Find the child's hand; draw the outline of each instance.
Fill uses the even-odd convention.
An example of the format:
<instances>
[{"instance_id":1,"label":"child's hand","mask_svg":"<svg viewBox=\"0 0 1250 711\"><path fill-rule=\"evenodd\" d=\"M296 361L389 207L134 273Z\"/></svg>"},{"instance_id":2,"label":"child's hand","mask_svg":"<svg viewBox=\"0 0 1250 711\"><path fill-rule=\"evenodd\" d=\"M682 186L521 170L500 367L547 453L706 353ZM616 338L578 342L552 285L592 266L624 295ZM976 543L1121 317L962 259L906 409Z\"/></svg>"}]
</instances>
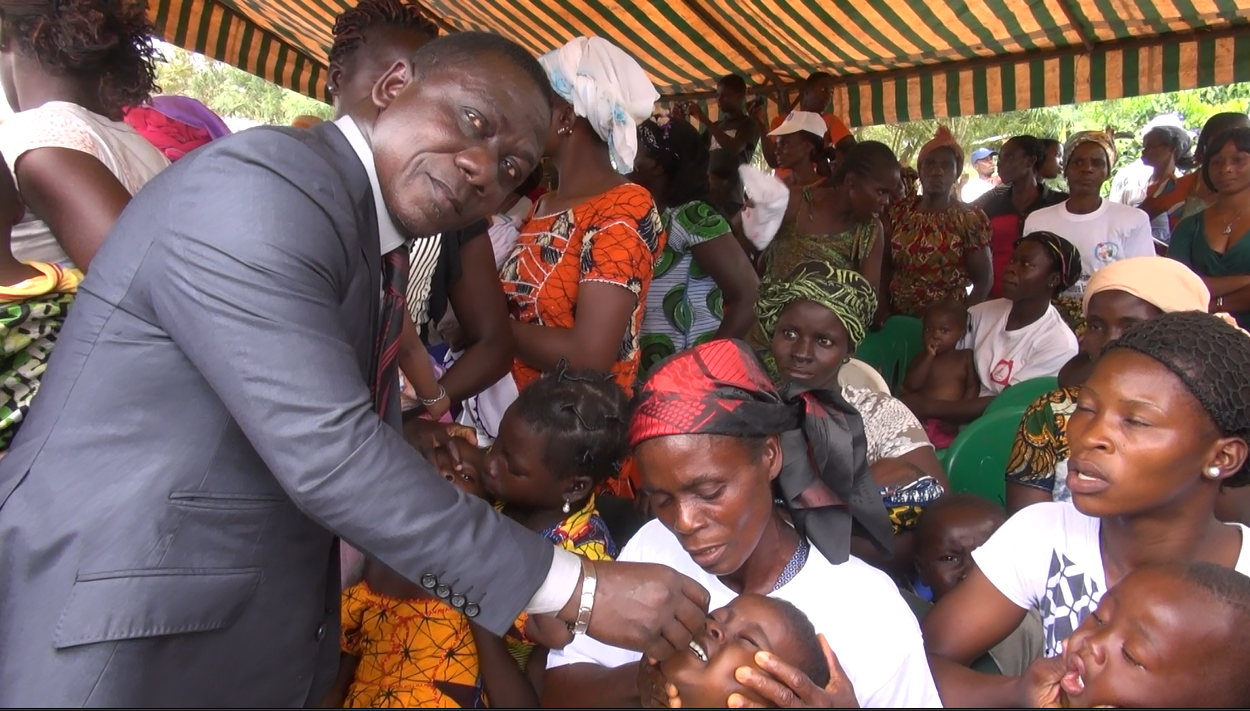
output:
<instances>
[{"instance_id":1,"label":"child's hand","mask_svg":"<svg viewBox=\"0 0 1250 711\"><path fill-rule=\"evenodd\" d=\"M451 405L450 399L445 395L439 399L432 405L425 405L423 402L422 405L429 418L436 421L441 419L450 409ZM477 436L474 432L474 438Z\"/></svg>"},{"instance_id":2,"label":"child's hand","mask_svg":"<svg viewBox=\"0 0 1250 711\"><path fill-rule=\"evenodd\" d=\"M526 621L524 632L526 638L538 645L557 650L561 650L572 642L574 636L567 624L550 615L530 615Z\"/></svg>"},{"instance_id":3,"label":"child's hand","mask_svg":"<svg viewBox=\"0 0 1250 711\"><path fill-rule=\"evenodd\" d=\"M640 696L640 705L644 708L670 708L670 695L666 688L671 686L666 680L657 662L644 656L639 662L637 685ZM673 697L677 694L674 686Z\"/></svg>"}]
</instances>

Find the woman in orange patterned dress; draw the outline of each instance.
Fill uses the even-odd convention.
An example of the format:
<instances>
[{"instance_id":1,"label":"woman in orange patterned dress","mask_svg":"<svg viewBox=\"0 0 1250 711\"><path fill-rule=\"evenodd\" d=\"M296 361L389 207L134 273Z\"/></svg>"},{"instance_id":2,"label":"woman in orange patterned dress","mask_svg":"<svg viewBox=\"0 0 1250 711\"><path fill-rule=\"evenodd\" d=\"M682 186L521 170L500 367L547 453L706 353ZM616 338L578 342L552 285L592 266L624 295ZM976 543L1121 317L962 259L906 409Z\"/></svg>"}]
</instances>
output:
<instances>
[{"instance_id":1,"label":"woman in orange patterned dress","mask_svg":"<svg viewBox=\"0 0 1250 711\"><path fill-rule=\"evenodd\" d=\"M625 392L631 393L640 360L640 329L654 262L667 242L657 209L647 189L627 181L624 174L632 170L637 146L637 124L649 117L658 94L635 60L605 39L579 38L541 58L557 95L547 151L559 174L558 188L542 197L532 210L501 273L511 315L517 356L511 371L520 390L564 359L573 368L610 372ZM633 498L632 477L625 472L606 487L609 492Z\"/></svg>"}]
</instances>

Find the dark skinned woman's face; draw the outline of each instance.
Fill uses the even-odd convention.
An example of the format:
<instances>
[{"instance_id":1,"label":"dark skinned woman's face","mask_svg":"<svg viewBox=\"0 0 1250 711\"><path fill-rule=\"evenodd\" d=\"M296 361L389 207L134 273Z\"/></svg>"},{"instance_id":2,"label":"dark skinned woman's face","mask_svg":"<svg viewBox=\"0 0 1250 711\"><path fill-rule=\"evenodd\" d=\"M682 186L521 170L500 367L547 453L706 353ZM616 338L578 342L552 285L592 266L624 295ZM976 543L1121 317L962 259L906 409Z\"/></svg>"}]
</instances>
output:
<instances>
[{"instance_id":1,"label":"dark skinned woman's face","mask_svg":"<svg viewBox=\"0 0 1250 711\"><path fill-rule=\"evenodd\" d=\"M929 195L949 195L953 185L958 176L959 168L956 162L954 152L949 148L944 147L935 149L928 153L921 162L919 172L924 194Z\"/></svg>"},{"instance_id":2,"label":"dark skinned woman's face","mask_svg":"<svg viewBox=\"0 0 1250 711\"><path fill-rule=\"evenodd\" d=\"M1140 298L1121 290L1108 290L1096 293L1090 299L1086 315L1087 328L1081 342L1081 348L1092 360L1096 360L1108 343L1119 338L1127 328L1137 323L1151 319L1163 313L1159 308Z\"/></svg>"},{"instance_id":3,"label":"dark skinned woman's face","mask_svg":"<svg viewBox=\"0 0 1250 711\"><path fill-rule=\"evenodd\" d=\"M862 222L879 217L893 199L901 184L900 168L896 167L879 175L862 176L851 172L845 177L851 211L857 221Z\"/></svg>"},{"instance_id":4,"label":"dark skinned woman's face","mask_svg":"<svg viewBox=\"0 0 1250 711\"><path fill-rule=\"evenodd\" d=\"M1147 514L1180 504L1218 484L1203 473L1214 462L1220 465L1224 478L1238 471L1245 460L1245 442L1231 447L1233 457L1223 455L1229 440L1222 439L1210 417L1178 377L1164 365L1141 353L1115 348L1101 356L1081 390L1075 411L1070 417L1067 436L1071 450L1067 480L1076 507L1088 516L1103 517Z\"/></svg>"},{"instance_id":5,"label":"dark skinned woman's face","mask_svg":"<svg viewBox=\"0 0 1250 711\"><path fill-rule=\"evenodd\" d=\"M1233 142L1229 141L1211 157L1209 168L1209 174L1214 185L1219 193L1237 193L1250 187L1250 153L1241 152Z\"/></svg>"},{"instance_id":6,"label":"dark skinned woman's face","mask_svg":"<svg viewBox=\"0 0 1250 711\"><path fill-rule=\"evenodd\" d=\"M634 449L640 472L642 487L657 518L673 533L696 564L712 575L727 576L739 570L755 551L771 518L775 515L771 484L780 471L782 456L778 439L772 436L762 448L743 438L714 435L672 435L644 441Z\"/></svg>"},{"instance_id":7,"label":"dark skinned woman's face","mask_svg":"<svg viewBox=\"0 0 1250 711\"><path fill-rule=\"evenodd\" d=\"M1009 185L1025 177L1034 170L1035 159L1028 155L1017 142L1010 140L1003 145L998 157L997 172L1002 182Z\"/></svg>"},{"instance_id":8,"label":"dark skinned woman's face","mask_svg":"<svg viewBox=\"0 0 1250 711\"><path fill-rule=\"evenodd\" d=\"M850 352L849 336L843 324L836 314L824 306L811 301L799 300L788 305L781 313L771 343L771 351L780 375L786 380L804 384L812 388L837 388L838 374Z\"/></svg>"},{"instance_id":9,"label":"dark skinned woman's face","mask_svg":"<svg viewBox=\"0 0 1250 711\"><path fill-rule=\"evenodd\" d=\"M811 163L815 161L812 155L812 144L799 132L779 136L776 149L778 165L783 168L792 169L806 162Z\"/></svg>"},{"instance_id":10,"label":"dark skinned woman's face","mask_svg":"<svg viewBox=\"0 0 1250 711\"><path fill-rule=\"evenodd\" d=\"M1064 167L1071 196L1095 196L1099 194L1102 186L1110 176L1110 167L1107 153L1101 146L1092 142L1085 142L1080 144L1073 150Z\"/></svg>"},{"instance_id":11,"label":"dark skinned woman's face","mask_svg":"<svg viewBox=\"0 0 1250 711\"><path fill-rule=\"evenodd\" d=\"M1002 282L1003 297L1013 301L1051 295L1060 282L1054 258L1045 247L1035 241L1029 240L1021 243L1014 251L1004 271Z\"/></svg>"},{"instance_id":12,"label":"dark skinned woman's face","mask_svg":"<svg viewBox=\"0 0 1250 711\"><path fill-rule=\"evenodd\" d=\"M461 228L492 213L503 201L538 165L551 121L550 107L530 75L503 56L490 52L471 65L426 67L418 77L406 62L397 62L375 85L371 96L379 111L370 136L378 177L388 211L407 234L420 238Z\"/></svg>"}]
</instances>

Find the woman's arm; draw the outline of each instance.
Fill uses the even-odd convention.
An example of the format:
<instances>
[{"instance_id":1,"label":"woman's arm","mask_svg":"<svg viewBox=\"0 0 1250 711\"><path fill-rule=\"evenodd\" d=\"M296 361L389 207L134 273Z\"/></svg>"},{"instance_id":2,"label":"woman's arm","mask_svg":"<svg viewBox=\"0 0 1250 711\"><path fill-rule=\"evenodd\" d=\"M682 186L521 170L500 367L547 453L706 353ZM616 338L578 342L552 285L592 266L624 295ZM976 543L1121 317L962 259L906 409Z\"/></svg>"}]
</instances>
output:
<instances>
[{"instance_id":1,"label":"woman's arm","mask_svg":"<svg viewBox=\"0 0 1250 711\"><path fill-rule=\"evenodd\" d=\"M629 664L613 668L604 667L590 663L579 663L547 669L542 704L544 708L599 708L640 707L640 697L637 681L639 669L637 664Z\"/></svg>"},{"instance_id":2,"label":"woman's arm","mask_svg":"<svg viewBox=\"0 0 1250 711\"><path fill-rule=\"evenodd\" d=\"M710 276L722 293L724 315L716 334L717 338L745 338L756 322L754 306L758 291L759 279L746 254L738 245L730 232L693 246L690 252L700 267Z\"/></svg>"},{"instance_id":3,"label":"woman's arm","mask_svg":"<svg viewBox=\"0 0 1250 711\"><path fill-rule=\"evenodd\" d=\"M56 147L35 148L22 154L16 162L16 179L21 197L27 207L45 222L62 248L79 269L87 271L92 259L132 196L106 166L92 155L75 149Z\"/></svg>"},{"instance_id":4,"label":"woman's arm","mask_svg":"<svg viewBox=\"0 0 1250 711\"><path fill-rule=\"evenodd\" d=\"M1218 307L1214 298L1212 312L1240 312L1250 310L1250 283L1229 293L1219 296ZM1249 274L1246 278L1250 278Z\"/></svg>"},{"instance_id":5,"label":"woman's arm","mask_svg":"<svg viewBox=\"0 0 1250 711\"><path fill-rule=\"evenodd\" d=\"M986 247L968 252L965 256L966 267L973 285L972 291L967 298L966 302L968 306L973 306L986 300L993 283L993 266L990 248Z\"/></svg>"},{"instance_id":6,"label":"woman's arm","mask_svg":"<svg viewBox=\"0 0 1250 711\"><path fill-rule=\"evenodd\" d=\"M859 271L872 286L878 297L878 303L882 300L883 289L882 280L882 269L885 240L884 230L878 220L876 227L874 237L867 253L859 266Z\"/></svg>"},{"instance_id":7,"label":"woman's arm","mask_svg":"<svg viewBox=\"0 0 1250 711\"><path fill-rule=\"evenodd\" d=\"M930 654L931 668L944 704L949 707L991 706L1015 706L1018 692L1014 684L1003 683L1002 678L976 674L966 667L1012 633L1023 622L1027 611L1017 606L997 589L979 568L974 568L969 576L938 602L926 616L921 625L926 648Z\"/></svg>"},{"instance_id":8,"label":"woman's arm","mask_svg":"<svg viewBox=\"0 0 1250 711\"><path fill-rule=\"evenodd\" d=\"M451 402L459 402L482 392L508 373L514 353L514 342L504 294L495 265L491 242L483 235L463 243L460 248L461 277L450 287L448 298L459 322L466 347L465 352L442 377L441 382Z\"/></svg>"},{"instance_id":9,"label":"woman's arm","mask_svg":"<svg viewBox=\"0 0 1250 711\"><path fill-rule=\"evenodd\" d=\"M916 481L925 476L932 477L949 490L949 484L946 474L936 456L935 450L930 446L922 446L896 457L881 459L872 464L870 468L874 482L880 487L887 486L903 486Z\"/></svg>"},{"instance_id":10,"label":"woman's arm","mask_svg":"<svg viewBox=\"0 0 1250 711\"><path fill-rule=\"evenodd\" d=\"M493 707L508 708L539 708L539 699L533 687L520 670L516 662L511 656L503 639L493 634L470 621L469 625L478 649L480 671L484 687Z\"/></svg>"},{"instance_id":11,"label":"woman's arm","mask_svg":"<svg viewBox=\"0 0 1250 711\"><path fill-rule=\"evenodd\" d=\"M1200 275L1210 291L1213 300L1220 297L1224 297L1226 302L1238 292L1250 287L1250 274L1242 275L1216 276L1206 276ZM1231 310L1226 306L1223 310Z\"/></svg>"},{"instance_id":12,"label":"woman's arm","mask_svg":"<svg viewBox=\"0 0 1250 711\"><path fill-rule=\"evenodd\" d=\"M438 419L450 409L451 400L445 396L440 397L440 386L427 350L421 341L409 312L404 308L403 323L399 341L399 365L404 376L411 381L419 398L427 401L438 400L432 405L422 405L423 409L434 419Z\"/></svg>"},{"instance_id":13,"label":"woman's arm","mask_svg":"<svg viewBox=\"0 0 1250 711\"><path fill-rule=\"evenodd\" d=\"M1053 501L1053 493L1034 487L1022 484L1008 479L1006 483L1006 505L1008 516L1032 504Z\"/></svg>"},{"instance_id":14,"label":"woman's arm","mask_svg":"<svg viewBox=\"0 0 1250 711\"><path fill-rule=\"evenodd\" d=\"M617 363L622 341L638 299L629 289L613 284L585 281L580 284L574 326L570 329L550 327L513 321L511 325L517 348L517 356L532 367L542 371L552 370L561 359L566 359L572 368L586 368L607 372Z\"/></svg>"}]
</instances>

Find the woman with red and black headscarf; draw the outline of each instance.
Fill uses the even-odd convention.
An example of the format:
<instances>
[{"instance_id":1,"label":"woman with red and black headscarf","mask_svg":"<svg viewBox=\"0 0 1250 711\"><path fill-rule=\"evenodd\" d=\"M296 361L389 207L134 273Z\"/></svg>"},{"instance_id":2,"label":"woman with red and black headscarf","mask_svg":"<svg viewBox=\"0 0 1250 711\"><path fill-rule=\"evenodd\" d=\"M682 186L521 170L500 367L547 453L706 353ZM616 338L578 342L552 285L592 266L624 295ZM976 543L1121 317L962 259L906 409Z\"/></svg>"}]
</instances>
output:
<instances>
[{"instance_id":1,"label":"woman with red and black headscarf","mask_svg":"<svg viewBox=\"0 0 1250 711\"><path fill-rule=\"evenodd\" d=\"M717 340L677 354L658 365L639 392L630 430L643 491L658 518L645 525L623 549L619 560L667 564L707 588L714 610L740 594L753 593L785 599L804 612L836 653L862 707L933 707L940 706L914 617L889 577L850 554L851 535L863 536L884 551L892 545L892 528L866 462L866 442L860 415L835 390L776 389L746 343ZM663 677L635 653L579 636L566 649L549 655L544 706L623 706L652 700ZM724 689L727 704L731 695L782 705L830 706L833 699L798 670L791 671L803 680L778 695L777 679L751 667L750 683ZM689 651L703 660L713 652L702 647Z\"/></svg>"}]
</instances>

